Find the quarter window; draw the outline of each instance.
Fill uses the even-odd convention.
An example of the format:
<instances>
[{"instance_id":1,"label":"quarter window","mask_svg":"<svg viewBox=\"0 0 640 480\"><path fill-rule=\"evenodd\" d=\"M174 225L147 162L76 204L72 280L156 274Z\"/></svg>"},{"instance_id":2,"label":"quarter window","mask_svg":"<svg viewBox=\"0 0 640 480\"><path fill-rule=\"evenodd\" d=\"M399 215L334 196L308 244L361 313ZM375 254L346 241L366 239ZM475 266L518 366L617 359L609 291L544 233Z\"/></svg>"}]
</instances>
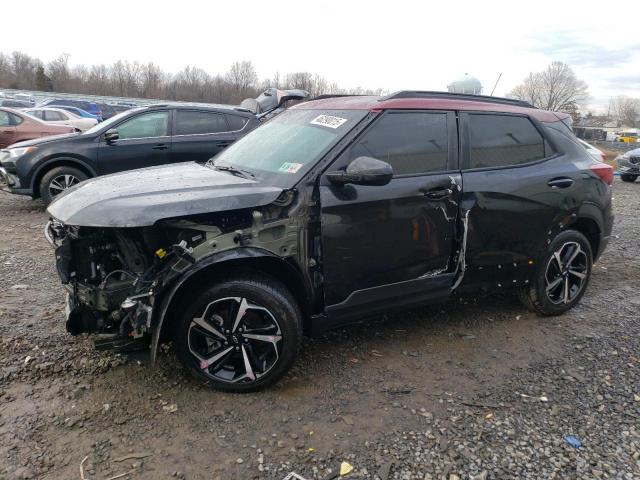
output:
<instances>
[{"instance_id":1,"label":"quarter window","mask_svg":"<svg viewBox=\"0 0 640 480\"><path fill-rule=\"evenodd\" d=\"M190 111L178 110L176 122L176 135L186 135L199 134L218 133L225 132L230 130L222 114L194 111Z\"/></svg>"},{"instance_id":2,"label":"quarter window","mask_svg":"<svg viewBox=\"0 0 640 480\"><path fill-rule=\"evenodd\" d=\"M544 139L529 119L525 117L505 115L470 114L468 123L470 134L470 168L502 167L527 163L545 158L545 152Z\"/></svg>"},{"instance_id":3,"label":"quarter window","mask_svg":"<svg viewBox=\"0 0 640 480\"><path fill-rule=\"evenodd\" d=\"M388 113L378 120L348 151L349 161L361 156L373 157L387 162L392 166L395 175L417 174L447 170L448 149L447 118L446 113L402 112L404 113Z\"/></svg>"},{"instance_id":4,"label":"quarter window","mask_svg":"<svg viewBox=\"0 0 640 480\"><path fill-rule=\"evenodd\" d=\"M156 112L139 115L121 124L116 127L120 139L137 138L148 138L166 136L168 135L168 126L169 112L165 111L161 112Z\"/></svg>"},{"instance_id":5,"label":"quarter window","mask_svg":"<svg viewBox=\"0 0 640 480\"><path fill-rule=\"evenodd\" d=\"M247 118L236 115L226 115L227 121L229 125L230 130L233 131L241 130L245 125L248 121Z\"/></svg>"}]
</instances>

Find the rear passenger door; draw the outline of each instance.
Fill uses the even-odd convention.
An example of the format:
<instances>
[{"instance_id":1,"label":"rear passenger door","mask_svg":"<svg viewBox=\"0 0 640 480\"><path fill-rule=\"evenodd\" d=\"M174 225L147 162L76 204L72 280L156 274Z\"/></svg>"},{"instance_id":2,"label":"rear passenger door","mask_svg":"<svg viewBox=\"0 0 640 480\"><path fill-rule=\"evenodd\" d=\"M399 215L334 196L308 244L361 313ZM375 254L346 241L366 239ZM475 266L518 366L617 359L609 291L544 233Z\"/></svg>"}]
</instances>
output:
<instances>
[{"instance_id":1,"label":"rear passenger door","mask_svg":"<svg viewBox=\"0 0 640 480\"><path fill-rule=\"evenodd\" d=\"M462 146L463 186L462 215L467 217L466 282L488 282L493 286L516 286L527 278L539 255L546 247L550 229L565 215L570 207L566 191L574 188L571 180L578 172L567 171L570 167L544 138L538 125L527 116L498 113L477 113L460 114ZM569 179L555 187L553 179Z\"/></svg>"},{"instance_id":2,"label":"rear passenger door","mask_svg":"<svg viewBox=\"0 0 640 480\"><path fill-rule=\"evenodd\" d=\"M171 156L172 162L178 162L193 161L202 162L206 161L231 144L236 140L237 134L229 124L224 113L200 110L176 109L174 117L174 133Z\"/></svg>"}]
</instances>

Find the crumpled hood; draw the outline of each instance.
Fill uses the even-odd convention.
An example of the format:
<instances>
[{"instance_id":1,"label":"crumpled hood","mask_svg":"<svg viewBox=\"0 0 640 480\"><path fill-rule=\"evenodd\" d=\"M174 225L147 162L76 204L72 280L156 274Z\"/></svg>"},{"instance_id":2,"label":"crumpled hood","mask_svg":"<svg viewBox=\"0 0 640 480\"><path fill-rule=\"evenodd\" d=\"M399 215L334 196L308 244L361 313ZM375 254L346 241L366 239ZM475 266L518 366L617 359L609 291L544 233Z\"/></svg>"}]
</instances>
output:
<instances>
[{"instance_id":1,"label":"crumpled hood","mask_svg":"<svg viewBox=\"0 0 640 480\"><path fill-rule=\"evenodd\" d=\"M48 208L48 214L67 225L101 227L133 227L150 226L162 219L267 205L277 199L283 189L278 187L264 186L255 180L243 178L226 172L216 170L194 162L188 162L128 171L88 180L60 195Z\"/></svg>"}]
</instances>

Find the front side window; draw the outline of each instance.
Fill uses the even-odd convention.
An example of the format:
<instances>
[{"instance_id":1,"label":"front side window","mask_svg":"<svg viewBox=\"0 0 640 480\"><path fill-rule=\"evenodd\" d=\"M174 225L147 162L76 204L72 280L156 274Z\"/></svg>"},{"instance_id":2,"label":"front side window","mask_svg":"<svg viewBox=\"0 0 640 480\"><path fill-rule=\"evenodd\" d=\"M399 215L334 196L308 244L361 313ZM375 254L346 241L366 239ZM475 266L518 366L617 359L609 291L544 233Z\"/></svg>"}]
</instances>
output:
<instances>
[{"instance_id":1,"label":"front side window","mask_svg":"<svg viewBox=\"0 0 640 480\"><path fill-rule=\"evenodd\" d=\"M204 134L225 132L230 130L222 114L208 112L194 111L177 110L176 115L176 135L183 135Z\"/></svg>"},{"instance_id":2,"label":"front side window","mask_svg":"<svg viewBox=\"0 0 640 480\"><path fill-rule=\"evenodd\" d=\"M169 114L167 110L162 112L156 112L139 115L121 124L116 127L120 139L141 138L147 138L168 136Z\"/></svg>"},{"instance_id":3,"label":"front side window","mask_svg":"<svg viewBox=\"0 0 640 480\"><path fill-rule=\"evenodd\" d=\"M403 112L401 113L388 113L378 120L350 148L346 153L349 161L361 156L366 156L385 161L391 165L395 175L420 174L447 170L448 150L447 113Z\"/></svg>"},{"instance_id":4,"label":"front side window","mask_svg":"<svg viewBox=\"0 0 640 480\"><path fill-rule=\"evenodd\" d=\"M509 115L477 114L470 114L468 120L470 143L470 168L500 167L524 164L545 158L545 152L544 139L529 119L524 117Z\"/></svg>"}]
</instances>

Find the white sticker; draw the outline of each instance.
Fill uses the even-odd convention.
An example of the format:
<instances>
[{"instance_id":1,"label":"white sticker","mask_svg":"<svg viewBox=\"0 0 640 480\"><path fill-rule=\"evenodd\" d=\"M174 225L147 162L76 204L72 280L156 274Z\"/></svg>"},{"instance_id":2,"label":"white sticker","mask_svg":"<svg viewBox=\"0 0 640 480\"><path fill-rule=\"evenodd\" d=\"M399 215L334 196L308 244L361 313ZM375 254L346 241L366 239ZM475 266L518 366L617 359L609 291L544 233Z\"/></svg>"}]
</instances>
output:
<instances>
[{"instance_id":1,"label":"white sticker","mask_svg":"<svg viewBox=\"0 0 640 480\"><path fill-rule=\"evenodd\" d=\"M346 122L347 122L347 119L339 117L327 115L319 115L309 123L312 124L327 127L334 129L338 128Z\"/></svg>"},{"instance_id":2,"label":"white sticker","mask_svg":"<svg viewBox=\"0 0 640 480\"><path fill-rule=\"evenodd\" d=\"M280 172L293 173L291 174L297 173L297 171L304 165L300 163L296 163L284 162L279 169Z\"/></svg>"}]
</instances>

